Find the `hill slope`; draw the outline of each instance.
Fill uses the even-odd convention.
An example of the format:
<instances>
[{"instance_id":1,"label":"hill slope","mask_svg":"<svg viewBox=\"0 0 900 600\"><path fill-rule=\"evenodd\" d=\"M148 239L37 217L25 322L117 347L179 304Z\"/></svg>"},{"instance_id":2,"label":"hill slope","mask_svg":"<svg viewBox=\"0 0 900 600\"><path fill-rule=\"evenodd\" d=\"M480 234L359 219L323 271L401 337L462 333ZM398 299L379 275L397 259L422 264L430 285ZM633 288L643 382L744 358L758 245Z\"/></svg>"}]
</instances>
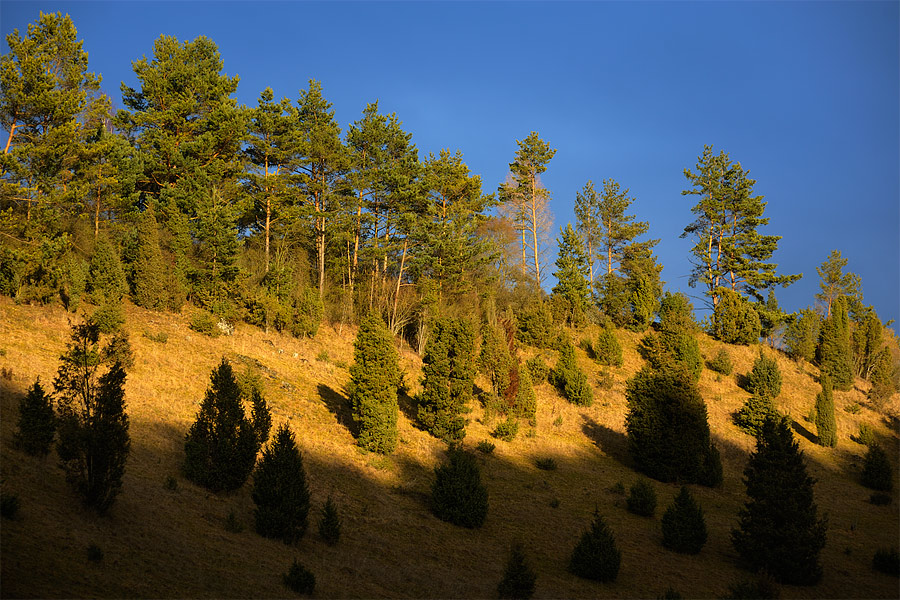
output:
<instances>
[{"instance_id":1,"label":"hill slope","mask_svg":"<svg viewBox=\"0 0 900 600\"><path fill-rule=\"evenodd\" d=\"M187 318L126 306L127 324L136 358L127 380L126 395L132 442L122 493L108 516L99 518L79 506L52 454L45 460L30 458L12 447L19 400L36 376L50 385L69 334L70 315L58 308L18 306L0 297L0 419L2 492L17 495L22 503L18 519L2 521L2 596L7 597L285 597L281 576L295 557L316 574L318 597L494 597L510 545L521 540L538 575L536 597L656 597L672 586L686 597L719 597L732 581L751 577L737 567L729 535L745 497L741 474L754 442L729 421L748 395L735 382L705 369L699 385L708 404L710 425L723 459L725 481L722 489L691 488L706 512L709 540L698 557L677 555L662 548L659 516L678 491L677 486L654 483L660 501L656 519L645 519L626 512L624 496L613 489L619 481L627 488L640 477L631 468L624 435L625 381L643 364L635 350L639 335L619 331L626 364L613 372L611 389L596 386L601 370L578 349L579 360L594 385L595 403L590 409L571 406L546 384L538 386L538 427L533 438L522 434L511 444L489 438L493 425L474 402L464 446L471 448L486 438L498 446L492 455L478 454L491 505L484 528L466 531L435 519L427 507L434 467L444 458L445 446L411 424L415 409L409 397L401 396L400 445L394 456L382 457L358 450L348 429L345 391L355 331L323 325L315 340L299 340L240 324L233 336L211 339L187 329ZM288 419L302 449L312 496L309 533L294 547L260 537L252 531L253 504L247 486L233 494L213 495L180 477L184 435L195 416L213 368L222 357L262 375L275 426ZM900 522L897 502L881 507L868 504L869 491L857 483L864 448L848 439L862 422L871 425L893 458L898 454L897 420L888 422L865 407L861 390L835 394L839 441L836 450L813 445L814 426L804 420L818 391L810 364L799 366L779 355L784 383L779 407L794 418L811 475L819 481L814 489L820 510L829 514L828 542L822 556L826 577L817 587L784 587L783 597L893 598L897 596L897 580L871 570L874 549L896 545ZM567 574L568 556L596 507L604 514L622 549L622 567L616 583L600 585ZM343 537L336 547L326 546L315 533L319 510L331 494L344 517ZM422 362L407 348L401 348L401 364L412 393L418 389ZM749 372L757 348L729 347L737 375ZM703 356L712 357L722 345L701 335ZM94 543L105 552L102 563L88 562L86 549ZM539 471L534 460L549 457L558 463L555 471ZM224 523L232 512L244 531L227 531ZM167 343L150 340L144 333L168 335ZM842 409L857 402L864 407L854 415ZM177 490L165 485L170 476L177 481Z\"/></svg>"}]
</instances>

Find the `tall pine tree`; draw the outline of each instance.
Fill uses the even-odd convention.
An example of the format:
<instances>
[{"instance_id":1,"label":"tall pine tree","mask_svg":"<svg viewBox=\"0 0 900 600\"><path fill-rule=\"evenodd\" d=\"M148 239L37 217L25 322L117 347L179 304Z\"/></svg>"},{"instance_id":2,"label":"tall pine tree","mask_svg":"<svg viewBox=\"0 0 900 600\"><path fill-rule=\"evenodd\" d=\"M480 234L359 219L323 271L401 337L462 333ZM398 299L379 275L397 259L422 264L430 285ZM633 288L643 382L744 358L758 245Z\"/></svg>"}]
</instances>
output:
<instances>
[{"instance_id":1,"label":"tall pine tree","mask_svg":"<svg viewBox=\"0 0 900 600\"><path fill-rule=\"evenodd\" d=\"M552 291L551 300L556 311L563 321L574 326L582 325L586 317L586 312L590 304L590 292L586 275L588 263L583 247L583 242L571 225L567 224L566 228L560 230L560 236L558 240L558 257L556 261L557 269L555 276L558 282Z\"/></svg>"}]
</instances>

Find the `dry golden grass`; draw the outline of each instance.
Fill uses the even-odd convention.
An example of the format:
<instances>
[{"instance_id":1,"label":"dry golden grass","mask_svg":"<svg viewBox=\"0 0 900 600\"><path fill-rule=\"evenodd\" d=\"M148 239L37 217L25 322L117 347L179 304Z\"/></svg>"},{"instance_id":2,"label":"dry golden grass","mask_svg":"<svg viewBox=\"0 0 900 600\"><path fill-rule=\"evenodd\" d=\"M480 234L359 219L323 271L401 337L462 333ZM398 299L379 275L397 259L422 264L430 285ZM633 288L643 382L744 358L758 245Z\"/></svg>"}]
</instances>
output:
<instances>
[{"instance_id":1,"label":"dry golden grass","mask_svg":"<svg viewBox=\"0 0 900 600\"><path fill-rule=\"evenodd\" d=\"M538 425L532 438L522 432L512 444L489 438L493 425L473 402L465 445L470 448L486 438L498 446L492 455L479 455L491 507L484 527L473 532L441 522L430 514L427 503L434 467L443 459L445 446L412 425L413 404L402 396L399 451L387 458L359 451L348 429L345 392L355 330L323 326L315 340L301 340L240 325L233 336L211 339L187 329L187 316L152 313L127 305L127 325L136 356L125 390L133 440L122 493L108 516L100 518L81 508L66 483L53 455L44 460L30 458L12 447L19 398L37 375L50 385L69 334L69 315L57 308L17 306L2 297L0 305L0 369L12 369L12 380L0 380L0 422L2 491L20 496L20 518L2 522L2 597L285 597L281 576L295 557L316 574L319 597L494 597L511 542L522 541L538 575L536 597L658 597L670 585L687 597L719 597L731 582L750 575L737 568L729 534L745 498L741 476L753 440L731 425L731 417L748 395L730 378L705 370L699 384L708 405L711 429L724 458L725 482L721 489L691 488L705 509L710 538L699 557L681 556L662 549L658 517L677 492L677 486L654 483L660 500L657 518L647 519L627 513L623 496L610 489L619 481L627 488L640 476L631 469L624 435L625 381L643 364L635 349L640 335L619 331L626 364L615 370L611 390L594 386L595 404L588 409L569 405L546 384L537 387ZM241 371L251 365L262 377L275 426L289 420L302 449L312 496L309 532L292 548L254 534L249 484L234 494L213 495L180 477L184 437L208 384L210 371L224 355ZM870 492L856 482L864 449L848 439L861 423L869 424L896 457L899 433L865 406L862 390L836 394L839 445L825 450L798 434L811 474L819 480L815 489L820 511L830 513L829 538L822 556L826 576L819 586L784 588L785 598L897 598L897 580L870 569L874 549L897 544L900 522L896 503L879 508L866 502ZM616 583L600 585L567 574L568 556L596 507L605 515L622 551L622 567ZM784 381L780 407L812 435L815 427L803 420L818 390L811 365L799 366L778 355ZM327 547L315 533L320 508L332 494L345 520L340 544ZM412 394L419 386L421 360L405 348L400 357ZM748 373L758 348L728 347L738 375ZM578 350L579 361L594 384L602 369ZM87 561L87 547L96 543L106 555L100 564ZM226 532L225 521L232 511L245 528L241 533ZM701 336L703 356L712 357L721 344ZM559 469L543 472L534 465L538 458L554 458ZM169 335L165 345L142 336L144 331ZM855 416L841 409L855 401L864 406ZM179 481L175 492L164 487L168 476ZM597 335L590 329L575 338Z\"/></svg>"}]
</instances>

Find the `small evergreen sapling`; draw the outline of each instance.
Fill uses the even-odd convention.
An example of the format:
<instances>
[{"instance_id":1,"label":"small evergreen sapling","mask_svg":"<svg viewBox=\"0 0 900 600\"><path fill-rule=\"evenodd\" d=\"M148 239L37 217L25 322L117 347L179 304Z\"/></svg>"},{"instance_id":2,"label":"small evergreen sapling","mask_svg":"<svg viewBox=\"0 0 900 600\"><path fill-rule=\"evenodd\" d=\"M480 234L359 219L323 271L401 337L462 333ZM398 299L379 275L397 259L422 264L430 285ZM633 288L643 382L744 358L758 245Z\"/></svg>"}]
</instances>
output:
<instances>
[{"instance_id":1,"label":"small evergreen sapling","mask_svg":"<svg viewBox=\"0 0 900 600\"><path fill-rule=\"evenodd\" d=\"M583 533L570 558L569 565L569 571L580 577L602 582L610 582L616 580L621 562L621 554L618 548L613 534L599 513L595 512L594 519L589 530Z\"/></svg>"},{"instance_id":2,"label":"small evergreen sapling","mask_svg":"<svg viewBox=\"0 0 900 600\"><path fill-rule=\"evenodd\" d=\"M299 594L312 595L314 591L316 582L314 574L307 569L295 558L290 568L283 576L283 581L284 585L294 592Z\"/></svg>"},{"instance_id":3,"label":"small evergreen sapling","mask_svg":"<svg viewBox=\"0 0 900 600\"><path fill-rule=\"evenodd\" d=\"M831 381L827 374L823 374L821 380L822 390L817 394L815 408L817 432L817 440L819 444L823 446L834 447L837 445L837 429L834 411L834 405L832 387Z\"/></svg>"},{"instance_id":4,"label":"small evergreen sapling","mask_svg":"<svg viewBox=\"0 0 900 600\"><path fill-rule=\"evenodd\" d=\"M872 565L874 570L896 577L900 577L900 554L895 546L891 548L882 548L877 550L874 555Z\"/></svg>"},{"instance_id":5,"label":"small evergreen sapling","mask_svg":"<svg viewBox=\"0 0 900 600\"><path fill-rule=\"evenodd\" d=\"M342 524L338 510L330 495L322 509L322 515L319 524L319 533L323 540L329 545L335 545L340 539Z\"/></svg>"},{"instance_id":6,"label":"small evergreen sapling","mask_svg":"<svg viewBox=\"0 0 900 600\"><path fill-rule=\"evenodd\" d=\"M864 464L861 476L861 481L864 486L877 491L890 492L893 486L893 469L890 461L887 455L881 447L875 443L869 446L864 459Z\"/></svg>"},{"instance_id":7,"label":"small evergreen sapling","mask_svg":"<svg viewBox=\"0 0 900 600\"><path fill-rule=\"evenodd\" d=\"M747 380L747 389L750 393L762 398L774 399L778 397L780 393L782 384L782 377L776 361L772 358L767 357L760 351Z\"/></svg>"},{"instance_id":8,"label":"small evergreen sapling","mask_svg":"<svg viewBox=\"0 0 900 600\"><path fill-rule=\"evenodd\" d=\"M729 354L726 349L721 348L713 360L709 361L708 366L711 370L724 375L730 375L733 371L733 365Z\"/></svg>"},{"instance_id":9,"label":"small evergreen sapling","mask_svg":"<svg viewBox=\"0 0 900 600\"><path fill-rule=\"evenodd\" d=\"M521 544L516 544L511 549L502 580L498 583L498 595L499 599L522 600L530 599L534 595L536 576L528 561Z\"/></svg>"},{"instance_id":10,"label":"small evergreen sapling","mask_svg":"<svg viewBox=\"0 0 900 600\"><path fill-rule=\"evenodd\" d=\"M264 452L253 474L253 485L251 496L256 506L254 513L256 532L265 537L280 539L286 544L290 544L300 539L306 531L310 499L302 457L289 426L285 422L277 431L271 444Z\"/></svg>"},{"instance_id":11,"label":"small evergreen sapling","mask_svg":"<svg viewBox=\"0 0 900 600\"><path fill-rule=\"evenodd\" d=\"M641 516L652 517L655 511L657 503L656 493L651 483L647 480L641 479L631 486L628 497L626 499L628 511Z\"/></svg>"},{"instance_id":12,"label":"small evergreen sapling","mask_svg":"<svg viewBox=\"0 0 900 600\"><path fill-rule=\"evenodd\" d=\"M579 406L590 406L593 402L593 394L585 374L578 365L574 346L570 340L566 340L561 347L556 367L550 373L550 381L568 401Z\"/></svg>"},{"instance_id":13,"label":"small evergreen sapling","mask_svg":"<svg viewBox=\"0 0 900 600\"><path fill-rule=\"evenodd\" d=\"M695 501L687 487L683 486L679 493L663 515L661 522L663 537L663 546L678 553L691 554L698 554L707 540L707 531L702 509Z\"/></svg>"},{"instance_id":14,"label":"small evergreen sapling","mask_svg":"<svg viewBox=\"0 0 900 600\"><path fill-rule=\"evenodd\" d=\"M439 519L467 528L478 528L484 523L488 510L488 492L481 482L480 469L475 458L469 454L458 450L451 450L448 463L435 468L436 478L432 486L432 510Z\"/></svg>"},{"instance_id":15,"label":"small evergreen sapling","mask_svg":"<svg viewBox=\"0 0 900 600\"><path fill-rule=\"evenodd\" d=\"M52 397L45 392L38 378L25 396L19 403L19 412L18 430L15 436L15 442L26 453L35 456L46 456L52 445L56 429L56 419L53 408Z\"/></svg>"}]
</instances>

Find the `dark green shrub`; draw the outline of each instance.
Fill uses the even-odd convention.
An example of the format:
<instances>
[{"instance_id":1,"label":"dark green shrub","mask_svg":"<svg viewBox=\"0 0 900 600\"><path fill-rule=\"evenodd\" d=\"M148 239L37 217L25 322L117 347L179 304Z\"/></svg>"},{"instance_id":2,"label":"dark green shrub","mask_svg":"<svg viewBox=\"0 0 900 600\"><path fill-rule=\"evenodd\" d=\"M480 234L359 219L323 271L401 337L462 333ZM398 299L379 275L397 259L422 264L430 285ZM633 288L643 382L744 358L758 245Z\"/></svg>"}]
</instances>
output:
<instances>
[{"instance_id":1,"label":"dark green shrub","mask_svg":"<svg viewBox=\"0 0 900 600\"><path fill-rule=\"evenodd\" d=\"M485 323L482 328L482 341L479 359L479 369L491 381L491 391L499 398L504 397L510 385L510 373L513 363L505 333L501 327Z\"/></svg>"},{"instance_id":2,"label":"dark green shrub","mask_svg":"<svg viewBox=\"0 0 900 600\"><path fill-rule=\"evenodd\" d=\"M329 545L335 545L339 541L341 532L342 524L339 513L335 504L330 495L322 509L322 515L319 524L319 533L323 540Z\"/></svg>"},{"instance_id":3,"label":"dark green shrub","mask_svg":"<svg viewBox=\"0 0 900 600\"><path fill-rule=\"evenodd\" d=\"M552 311L547 303L536 303L522 309L516 316L517 325L516 338L524 344L539 348L552 348L555 344L557 335L553 325Z\"/></svg>"},{"instance_id":4,"label":"dark green shrub","mask_svg":"<svg viewBox=\"0 0 900 600\"><path fill-rule=\"evenodd\" d=\"M520 544L516 544L511 549L509 558L507 562L503 577L498 585L498 598L505 599L525 600L532 597L535 589L536 576L529 563Z\"/></svg>"},{"instance_id":5,"label":"dark green shrub","mask_svg":"<svg viewBox=\"0 0 900 600\"><path fill-rule=\"evenodd\" d=\"M831 377L835 389L846 391L852 388L854 379L852 351L850 341L850 331L847 298L842 296L833 301L831 316L823 322L819 334L819 339L815 354L815 359L821 370Z\"/></svg>"},{"instance_id":6,"label":"dark green shrub","mask_svg":"<svg viewBox=\"0 0 900 600\"><path fill-rule=\"evenodd\" d=\"M759 316L752 306L738 292L725 288L716 288L719 295L719 301L713 313L712 334L715 338L726 343L747 345L757 342L760 336L761 326Z\"/></svg>"},{"instance_id":7,"label":"dark green shrub","mask_svg":"<svg viewBox=\"0 0 900 600\"><path fill-rule=\"evenodd\" d=\"M168 339L167 333L163 332L159 332L155 334L145 330L142 334L142 337L154 342L163 344L167 343Z\"/></svg>"},{"instance_id":8,"label":"dark green shrub","mask_svg":"<svg viewBox=\"0 0 900 600\"><path fill-rule=\"evenodd\" d=\"M439 519L467 528L478 528L484 523L488 509L488 492L481 482L479 466L474 457L459 450L452 450L449 455L449 462L435 469L436 478L432 488L432 510Z\"/></svg>"},{"instance_id":9,"label":"dark green shrub","mask_svg":"<svg viewBox=\"0 0 900 600\"><path fill-rule=\"evenodd\" d=\"M52 397L44 392L38 378L25 396L20 402L18 428L15 437L15 444L28 454L35 456L47 456L52 445L56 429L56 419L53 408Z\"/></svg>"},{"instance_id":10,"label":"dark green shrub","mask_svg":"<svg viewBox=\"0 0 900 600\"><path fill-rule=\"evenodd\" d=\"M91 319L98 327L100 332L106 334L111 334L119 330L125 321L124 312L120 301L109 301L100 305L94 312Z\"/></svg>"},{"instance_id":11,"label":"dark green shrub","mask_svg":"<svg viewBox=\"0 0 900 600\"><path fill-rule=\"evenodd\" d=\"M212 314L205 311L200 311L195 313L192 317L189 325L190 329L207 336L215 338L221 335L221 331L215 318Z\"/></svg>"},{"instance_id":12,"label":"dark green shrub","mask_svg":"<svg viewBox=\"0 0 900 600\"><path fill-rule=\"evenodd\" d=\"M551 457L543 457L535 460L535 464L539 469L547 471L552 471L558 469L557 464L555 460Z\"/></svg>"},{"instance_id":13,"label":"dark green shrub","mask_svg":"<svg viewBox=\"0 0 900 600\"><path fill-rule=\"evenodd\" d=\"M601 365L621 367L623 363L622 349L612 327L604 327L601 330L596 343L593 346L595 358Z\"/></svg>"},{"instance_id":14,"label":"dark green shrub","mask_svg":"<svg viewBox=\"0 0 900 600\"><path fill-rule=\"evenodd\" d=\"M777 398L780 393L782 384L782 378L776 361L772 358L766 357L761 350L747 379L746 388L750 393L761 398L773 399Z\"/></svg>"},{"instance_id":15,"label":"dark green shrub","mask_svg":"<svg viewBox=\"0 0 900 600\"><path fill-rule=\"evenodd\" d=\"M559 358L556 366L550 373L549 380L567 400L579 406L590 406L593 401L593 394L585 374L578 366L574 347L570 341L566 341L560 349Z\"/></svg>"},{"instance_id":16,"label":"dark green shrub","mask_svg":"<svg viewBox=\"0 0 900 600\"><path fill-rule=\"evenodd\" d=\"M827 524L826 519L819 519L813 496L813 479L808 476L801 451L793 436L787 419L771 419L766 421L757 439L756 451L751 456L744 473L748 499L739 514L739 528L732 530L732 544L744 563L753 570L766 569L780 582L798 585L813 585L821 579L822 569L818 555L825 544Z\"/></svg>"},{"instance_id":17,"label":"dark green shrub","mask_svg":"<svg viewBox=\"0 0 900 600\"><path fill-rule=\"evenodd\" d=\"M691 335L695 333L698 328L693 315L693 307L691 303L685 295L681 293L674 293L666 292L661 301L659 311L659 322L660 330L665 333L685 333Z\"/></svg>"},{"instance_id":18,"label":"dark green shrub","mask_svg":"<svg viewBox=\"0 0 900 600\"><path fill-rule=\"evenodd\" d=\"M878 493L870 495L869 502L874 505L879 506L889 505L892 501L892 497L887 494Z\"/></svg>"},{"instance_id":19,"label":"dark green shrub","mask_svg":"<svg viewBox=\"0 0 900 600\"><path fill-rule=\"evenodd\" d=\"M362 320L354 345L354 362L350 369L351 380L347 388L354 419L358 431L357 444L367 450L387 454L392 453L396 448L398 436L397 428L398 412L397 389L400 378L397 353L390 333L379 316L371 313Z\"/></svg>"},{"instance_id":20,"label":"dark green shrub","mask_svg":"<svg viewBox=\"0 0 900 600\"><path fill-rule=\"evenodd\" d=\"M474 350L474 333L470 324L466 320L446 318L435 321L423 358L423 377L422 390L418 397L418 419L425 430L448 443L458 442L464 438L466 421L462 414L472 396L473 379L475 373Z\"/></svg>"},{"instance_id":21,"label":"dark green shrub","mask_svg":"<svg viewBox=\"0 0 900 600\"><path fill-rule=\"evenodd\" d=\"M727 600L778 600L780 597L780 591L776 581L769 575L765 571L761 571L754 580L748 581L741 581L731 584L724 598Z\"/></svg>"},{"instance_id":22,"label":"dark green shrub","mask_svg":"<svg viewBox=\"0 0 900 600\"><path fill-rule=\"evenodd\" d=\"M480 440L476 446L476 450L485 454L492 454L495 449L495 444L492 443L486 440Z\"/></svg>"},{"instance_id":23,"label":"dark green shrub","mask_svg":"<svg viewBox=\"0 0 900 600\"><path fill-rule=\"evenodd\" d=\"M615 538L599 513L595 512L594 519L590 529L584 533L575 547L571 556L568 569L577 576L597 581L606 582L614 581L618 575L621 559L621 554L616 545Z\"/></svg>"},{"instance_id":24,"label":"dark green shrub","mask_svg":"<svg viewBox=\"0 0 900 600\"><path fill-rule=\"evenodd\" d=\"M771 399L763 397L752 396L745 401L743 406L734 416L734 423L742 430L750 435L757 436L764 422L769 419L778 417L778 413Z\"/></svg>"},{"instance_id":25,"label":"dark green shrub","mask_svg":"<svg viewBox=\"0 0 900 600\"><path fill-rule=\"evenodd\" d=\"M536 395L533 388L530 374L526 368L518 368L518 389L515 400L514 412L518 416L534 427L537 423L536 418Z\"/></svg>"},{"instance_id":26,"label":"dark green shrub","mask_svg":"<svg viewBox=\"0 0 900 600\"><path fill-rule=\"evenodd\" d=\"M178 483L174 476L169 475L166 479L164 483L164 488L169 491L177 491L178 487Z\"/></svg>"},{"instance_id":27,"label":"dark green shrub","mask_svg":"<svg viewBox=\"0 0 900 600\"><path fill-rule=\"evenodd\" d=\"M319 295L318 291L312 288L306 288L294 301L293 321L290 327L291 333L296 337L314 337L317 332L324 315L324 305Z\"/></svg>"},{"instance_id":28,"label":"dark green shrub","mask_svg":"<svg viewBox=\"0 0 900 600\"><path fill-rule=\"evenodd\" d=\"M101 235L99 238L90 261L87 288L93 303L99 305L111 302L118 304L127 291L127 284L118 252L106 235Z\"/></svg>"},{"instance_id":29,"label":"dark green shrub","mask_svg":"<svg viewBox=\"0 0 900 600\"><path fill-rule=\"evenodd\" d=\"M785 335L785 343L787 354L795 360L813 361L818 340L821 318L812 310L807 308L793 315L793 319L788 326Z\"/></svg>"},{"instance_id":30,"label":"dark green shrub","mask_svg":"<svg viewBox=\"0 0 900 600\"><path fill-rule=\"evenodd\" d=\"M307 569L295 559L289 569L283 576L283 581L284 585L297 594L313 595L316 582L314 574Z\"/></svg>"},{"instance_id":31,"label":"dark green shrub","mask_svg":"<svg viewBox=\"0 0 900 600\"><path fill-rule=\"evenodd\" d=\"M550 372L550 368L541 357L539 354L526 361L526 367L531 377L533 385L538 385L547 381Z\"/></svg>"},{"instance_id":32,"label":"dark green shrub","mask_svg":"<svg viewBox=\"0 0 900 600\"><path fill-rule=\"evenodd\" d=\"M661 522L663 537L663 546L676 552L687 554L698 554L707 540L707 531L702 509L695 501L687 487L682 486L679 493L663 515Z\"/></svg>"},{"instance_id":33,"label":"dark green shrub","mask_svg":"<svg viewBox=\"0 0 900 600\"><path fill-rule=\"evenodd\" d=\"M508 416L506 420L499 423L491 435L506 442L512 442L515 438L518 432L519 424L517 420L511 416Z\"/></svg>"},{"instance_id":34,"label":"dark green shrub","mask_svg":"<svg viewBox=\"0 0 900 600\"><path fill-rule=\"evenodd\" d=\"M2 493L0 496L0 517L7 519L15 519L20 508L20 501L17 495L12 494Z\"/></svg>"},{"instance_id":35,"label":"dark green shrub","mask_svg":"<svg viewBox=\"0 0 900 600\"><path fill-rule=\"evenodd\" d=\"M153 310L164 310L169 303L169 293L167 289L167 270L161 254L159 236L159 227L152 210L146 210L142 214L137 226L137 240L135 260L132 265L132 297L136 305Z\"/></svg>"},{"instance_id":36,"label":"dark green shrub","mask_svg":"<svg viewBox=\"0 0 900 600\"><path fill-rule=\"evenodd\" d=\"M727 376L733 372L733 365L729 354L726 349L722 348L712 360L707 363L707 366L712 370Z\"/></svg>"},{"instance_id":37,"label":"dark green shrub","mask_svg":"<svg viewBox=\"0 0 900 600\"><path fill-rule=\"evenodd\" d=\"M658 372L645 368L628 381L626 393L628 408L625 423L630 451L635 460L638 469L653 478L664 482L677 481L705 483L710 480L710 473L720 472L721 467L709 463L717 459L718 453L712 451L706 406L695 383L682 373L668 371Z\"/></svg>"},{"instance_id":38,"label":"dark green shrub","mask_svg":"<svg viewBox=\"0 0 900 600\"><path fill-rule=\"evenodd\" d=\"M210 385L202 402L196 418L185 438L185 458L182 470L188 479L213 491L229 491L241 487L253 470L260 445L259 425L246 417L241 390L234 376L231 365L223 358L219 366L212 372Z\"/></svg>"},{"instance_id":39,"label":"dark green shrub","mask_svg":"<svg viewBox=\"0 0 900 600\"><path fill-rule=\"evenodd\" d=\"M103 550L96 544L91 544L87 549L87 557L89 561L97 563L101 562L103 560L104 556Z\"/></svg>"},{"instance_id":40,"label":"dark green shrub","mask_svg":"<svg viewBox=\"0 0 900 600\"><path fill-rule=\"evenodd\" d=\"M677 373L683 373L694 381L698 381L703 368L703 364L698 342L693 335L682 332L674 332L660 333L652 332L643 337L638 346L638 351L653 370Z\"/></svg>"},{"instance_id":41,"label":"dark green shrub","mask_svg":"<svg viewBox=\"0 0 900 600\"><path fill-rule=\"evenodd\" d=\"M870 446L876 443L875 432L868 424L863 423L858 426L858 432L856 436L851 436L851 439L857 443L866 446Z\"/></svg>"},{"instance_id":42,"label":"dark green shrub","mask_svg":"<svg viewBox=\"0 0 900 600\"><path fill-rule=\"evenodd\" d=\"M900 554L895 546L894 548L886 548L878 549L874 555L872 564L874 570L900 578Z\"/></svg>"},{"instance_id":43,"label":"dark green shrub","mask_svg":"<svg viewBox=\"0 0 900 600\"><path fill-rule=\"evenodd\" d=\"M272 443L264 452L253 474L253 485L251 496L256 506L254 514L256 531L262 536L282 540L285 544L290 544L300 539L306 531L310 500L302 457L289 426L285 422L276 433Z\"/></svg>"},{"instance_id":44,"label":"dark green shrub","mask_svg":"<svg viewBox=\"0 0 900 600\"><path fill-rule=\"evenodd\" d=\"M652 517L655 511L657 503L656 493L651 483L648 481L641 479L631 486L626 502L628 511L641 516Z\"/></svg>"},{"instance_id":45,"label":"dark green shrub","mask_svg":"<svg viewBox=\"0 0 900 600\"><path fill-rule=\"evenodd\" d=\"M861 476L861 483L868 488L886 492L891 491L893 484L893 468L887 455L876 443L869 446L864 459L864 464Z\"/></svg>"},{"instance_id":46,"label":"dark green shrub","mask_svg":"<svg viewBox=\"0 0 900 600\"><path fill-rule=\"evenodd\" d=\"M683 600L683 596L677 590L672 587L668 587L665 591L662 596L658 597L658 600Z\"/></svg>"},{"instance_id":47,"label":"dark green shrub","mask_svg":"<svg viewBox=\"0 0 900 600\"><path fill-rule=\"evenodd\" d=\"M815 421L817 428L817 441L821 446L835 447L837 444L837 427L834 412L834 405L832 387L831 381L827 374L823 374L821 380L822 389L817 395L816 399L815 412L816 416Z\"/></svg>"}]
</instances>

